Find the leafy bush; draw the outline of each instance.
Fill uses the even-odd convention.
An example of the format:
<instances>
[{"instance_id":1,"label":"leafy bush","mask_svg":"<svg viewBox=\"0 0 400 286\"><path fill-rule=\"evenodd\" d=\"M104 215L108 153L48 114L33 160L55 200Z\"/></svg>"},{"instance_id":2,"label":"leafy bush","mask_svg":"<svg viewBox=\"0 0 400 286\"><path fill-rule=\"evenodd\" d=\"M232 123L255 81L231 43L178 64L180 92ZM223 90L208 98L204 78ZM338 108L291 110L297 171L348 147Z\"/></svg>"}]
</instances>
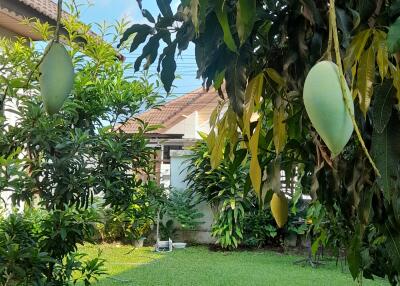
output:
<instances>
[{"instance_id":1,"label":"leafy bush","mask_svg":"<svg viewBox=\"0 0 400 286\"><path fill-rule=\"evenodd\" d=\"M80 281L87 283L105 273L103 265L104 261L98 257L84 262L79 262L84 255L76 252L77 238L81 243L90 229L93 223L90 219L91 213L81 212L76 216L78 211L68 207L66 211L44 212L29 211L26 215L14 213L10 215L0 223L0 279L1 285L66 285L64 283L71 283L75 284ZM75 221L76 217L81 217L81 221ZM72 235L76 232L80 232L78 236ZM84 223L87 227L80 227ZM52 230L55 226L57 231ZM72 219L63 219L68 217Z\"/></svg>"},{"instance_id":2,"label":"leafy bush","mask_svg":"<svg viewBox=\"0 0 400 286\"><path fill-rule=\"evenodd\" d=\"M214 211L214 221L212 227L212 235L217 238L217 243L224 248L234 248L241 244L253 247L261 247L267 245L281 245L283 236L291 233L298 234L303 234L308 230L305 223L298 223L299 219L304 221L306 214L304 202L300 200L301 192L295 192L290 204L289 220L284 229L280 231L273 218L268 204L260 205L258 199L250 189L248 178L249 168L248 164L241 164L247 151L239 149L234 151L235 158L232 162L229 155L231 151L228 143L221 164L216 168L211 168L210 155L206 143L201 141L192 148L193 153L190 158L190 168L186 179L192 192L201 198L199 199L208 202Z\"/></svg>"},{"instance_id":3,"label":"leafy bush","mask_svg":"<svg viewBox=\"0 0 400 286\"><path fill-rule=\"evenodd\" d=\"M193 153L189 160L189 171L187 175L186 180L191 191L198 196L201 201L205 201L210 205L214 212L214 222L212 228L212 235L216 237L218 242L222 247L227 248L237 247L243 238L243 221L245 213L245 209L249 203L250 194L246 193L245 186L247 174L247 169L239 167L241 161L237 160L233 162L229 160L223 160L221 164L215 169L211 168L210 156L206 145L203 141L195 145L192 149ZM230 149L228 146L225 151L225 155L229 155ZM245 154L239 149L236 154L241 154L242 158Z\"/></svg>"},{"instance_id":4,"label":"leafy bush","mask_svg":"<svg viewBox=\"0 0 400 286\"><path fill-rule=\"evenodd\" d=\"M184 191L172 189L169 194L165 202L164 210L167 215L172 218L176 220L180 225L181 229L186 230L192 230L196 229L200 225L205 222L199 221L204 215L196 209L198 203L192 192L185 190Z\"/></svg>"}]
</instances>

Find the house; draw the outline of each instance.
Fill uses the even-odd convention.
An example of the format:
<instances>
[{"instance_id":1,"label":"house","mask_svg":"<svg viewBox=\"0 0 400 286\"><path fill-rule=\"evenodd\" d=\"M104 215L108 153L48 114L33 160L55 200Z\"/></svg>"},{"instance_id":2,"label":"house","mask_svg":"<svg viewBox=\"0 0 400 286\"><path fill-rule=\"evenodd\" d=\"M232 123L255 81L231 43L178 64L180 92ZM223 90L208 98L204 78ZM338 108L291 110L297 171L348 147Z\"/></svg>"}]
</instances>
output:
<instances>
[{"instance_id":1,"label":"house","mask_svg":"<svg viewBox=\"0 0 400 286\"><path fill-rule=\"evenodd\" d=\"M42 40L41 36L34 32L31 26L20 23L27 18L36 18L43 22L47 22L51 25L55 25L57 17L57 4L50 0L0 0L0 37L7 37L11 38L17 36L29 38L36 41L38 40Z\"/></svg>"},{"instance_id":2,"label":"house","mask_svg":"<svg viewBox=\"0 0 400 286\"><path fill-rule=\"evenodd\" d=\"M138 115L137 118L152 125L162 125L160 128L147 134L150 140L150 145L159 148L160 152L159 156L160 166L160 182L166 186L170 186L170 177L171 151L178 150L182 150L192 145L201 138L199 132L210 133L209 117L221 99L213 88L208 91L200 88L169 101L159 108L153 108ZM136 133L140 125L137 120L131 119L118 128L127 133Z\"/></svg>"}]
</instances>

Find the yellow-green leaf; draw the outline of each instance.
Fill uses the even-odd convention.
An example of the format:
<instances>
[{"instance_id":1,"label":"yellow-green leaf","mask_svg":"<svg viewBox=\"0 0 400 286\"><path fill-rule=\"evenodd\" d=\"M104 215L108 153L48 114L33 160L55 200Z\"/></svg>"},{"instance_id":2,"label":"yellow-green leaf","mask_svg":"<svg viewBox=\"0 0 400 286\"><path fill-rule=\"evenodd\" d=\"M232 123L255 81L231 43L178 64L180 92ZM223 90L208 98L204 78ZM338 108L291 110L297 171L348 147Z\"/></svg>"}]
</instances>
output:
<instances>
[{"instance_id":1,"label":"yellow-green leaf","mask_svg":"<svg viewBox=\"0 0 400 286\"><path fill-rule=\"evenodd\" d=\"M214 129L213 127L207 137L207 145L209 152L213 152L212 151L214 148L216 135Z\"/></svg>"},{"instance_id":2,"label":"yellow-green leaf","mask_svg":"<svg viewBox=\"0 0 400 286\"><path fill-rule=\"evenodd\" d=\"M375 55L374 50L372 45L368 50L364 51L360 59L360 62L357 74L357 85L359 100L360 108L363 113L365 117L370 105L373 92L373 87L375 71Z\"/></svg>"},{"instance_id":3,"label":"yellow-green leaf","mask_svg":"<svg viewBox=\"0 0 400 286\"><path fill-rule=\"evenodd\" d=\"M251 137L249 145L250 150L251 154L250 168L249 173L250 171L250 178L255 192L258 197L261 198L261 168L259 164L258 157L258 148L259 136L262 123L262 118L260 117L252 137Z\"/></svg>"},{"instance_id":4,"label":"yellow-green leaf","mask_svg":"<svg viewBox=\"0 0 400 286\"><path fill-rule=\"evenodd\" d=\"M199 32L199 25L198 14L199 4L199 0L191 0L190 2L190 6L191 16L192 22L194 26L196 34L200 33Z\"/></svg>"},{"instance_id":5,"label":"yellow-green leaf","mask_svg":"<svg viewBox=\"0 0 400 286\"><path fill-rule=\"evenodd\" d=\"M276 70L271 68L267 68L266 71L269 77L277 84L281 87L285 86L285 80Z\"/></svg>"},{"instance_id":6,"label":"yellow-green leaf","mask_svg":"<svg viewBox=\"0 0 400 286\"><path fill-rule=\"evenodd\" d=\"M284 107L283 105L279 106L281 107L275 108L273 118L273 139L275 147L276 153L279 154L284 149L286 141L287 136L285 119L285 112Z\"/></svg>"},{"instance_id":7,"label":"yellow-green leaf","mask_svg":"<svg viewBox=\"0 0 400 286\"><path fill-rule=\"evenodd\" d=\"M379 73L382 81L383 81L388 72L389 64L388 51L386 43L386 39L387 35L385 32L378 30L376 32L375 30L374 43L374 47L377 52L376 56L376 60L378 65Z\"/></svg>"},{"instance_id":8,"label":"yellow-green leaf","mask_svg":"<svg viewBox=\"0 0 400 286\"><path fill-rule=\"evenodd\" d=\"M351 42L350 46L347 51L347 53L344 59L344 67L346 71L350 68L356 63L358 62L365 48L367 41L369 38L371 34L372 29L368 29L358 33L353 39Z\"/></svg>"},{"instance_id":9,"label":"yellow-green leaf","mask_svg":"<svg viewBox=\"0 0 400 286\"><path fill-rule=\"evenodd\" d=\"M218 130L218 136L216 136L214 146L211 153L210 159L211 167L214 169L219 166L223 158L223 153L225 142L225 134L226 130L223 128L219 129Z\"/></svg>"},{"instance_id":10,"label":"yellow-green leaf","mask_svg":"<svg viewBox=\"0 0 400 286\"><path fill-rule=\"evenodd\" d=\"M243 118L243 126L244 132L250 139L250 124L251 118L254 112L254 105L257 110L260 105L263 88L264 76L262 72L255 77L251 79L247 86L245 94L245 102Z\"/></svg>"}]
</instances>

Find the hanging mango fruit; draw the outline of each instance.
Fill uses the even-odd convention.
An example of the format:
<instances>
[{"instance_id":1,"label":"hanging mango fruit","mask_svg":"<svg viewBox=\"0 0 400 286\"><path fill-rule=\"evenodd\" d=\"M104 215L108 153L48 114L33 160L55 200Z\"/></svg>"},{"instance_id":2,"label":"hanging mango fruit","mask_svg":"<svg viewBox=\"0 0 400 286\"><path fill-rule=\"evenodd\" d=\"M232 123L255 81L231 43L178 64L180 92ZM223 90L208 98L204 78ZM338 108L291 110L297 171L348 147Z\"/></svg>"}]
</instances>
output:
<instances>
[{"instance_id":1,"label":"hanging mango fruit","mask_svg":"<svg viewBox=\"0 0 400 286\"><path fill-rule=\"evenodd\" d=\"M278 194L274 193L271 200L270 204L271 208L271 212L279 228L282 228L286 223L288 219L288 202L284 194Z\"/></svg>"},{"instance_id":2,"label":"hanging mango fruit","mask_svg":"<svg viewBox=\"0 0 400 286\"><path fill-rule=\"evenodd\" d=\"M324 142L332 153L332 157L336 157L343 149L348 142L353 132L354 128L351 116L346 108L341 87L339 70L336 64L330 61L323 61L318 63L311 69L306 78L304 86L303 96L305 107L312 124ZM345 91L345 96L349 105L350 112L354 117L354 106L348 86L346 84Z\"/></svg>"},{"instance_id":3,"label":"hanging mango fruit","mask_svg":"<svg viewBox=\"0 0 400 286\"><path fill-rule=\"evenodd\" d=\"M57 113L61 108L64 102L72 90L74 78L74 72L72 60L65 47L61 43L55 42L49 44L46 49L45 55L43 60L39 67L40 75L39 81L40 85L42 99L46 110L50 115Z\"/></svg>"}]
</instances>

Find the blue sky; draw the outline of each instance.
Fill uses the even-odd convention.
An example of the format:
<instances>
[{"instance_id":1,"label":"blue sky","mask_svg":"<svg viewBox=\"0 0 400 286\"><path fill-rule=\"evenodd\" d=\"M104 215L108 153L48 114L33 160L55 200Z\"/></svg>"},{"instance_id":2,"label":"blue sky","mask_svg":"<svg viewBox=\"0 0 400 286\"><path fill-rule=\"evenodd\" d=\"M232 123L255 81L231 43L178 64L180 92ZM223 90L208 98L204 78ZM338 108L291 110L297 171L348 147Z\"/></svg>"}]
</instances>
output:
<instances>
[{"instance_id":1,"label":"blue sky","mask_svg":"<svg viewBox=\"0 0 400 286\"><path fill-rule=\"evenodd\" d=\"M146 19L141 14L141 12L135 0L77 0L76 4L84 4L80 6L81 16L81 20L86 23L98 23L105 22L111 24L123 18L127 19L133 23L147 23ZM201 80L196 80L196 72L197 68L194 56L194 48L192 45L179 57L177 57L177 73L181 78L174 81L175 88L171 94L178 96L191 91L201 86ZM142 0L143 7L151 12L154 18L158 15L159 11L155 0ZM142 51L140 46L136 51L131 54L127 54L127 61L134 63L137 56ZM172 0L173 11L176 11L176 8L180 2L180 0ZM149 70L154 72L156 67L154 66Z\"/></svg>"}]
</instances>

